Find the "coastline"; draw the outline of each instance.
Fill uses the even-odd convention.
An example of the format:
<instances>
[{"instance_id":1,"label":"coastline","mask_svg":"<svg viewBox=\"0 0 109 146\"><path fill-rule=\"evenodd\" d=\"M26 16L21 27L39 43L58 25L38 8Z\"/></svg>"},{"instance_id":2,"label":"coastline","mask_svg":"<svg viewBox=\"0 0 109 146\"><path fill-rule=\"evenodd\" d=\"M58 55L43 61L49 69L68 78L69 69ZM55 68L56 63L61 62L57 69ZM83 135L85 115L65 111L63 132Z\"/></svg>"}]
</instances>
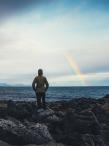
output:
<instances>
[{"instance_id":1,"label":"coastline","mask_svg":"<svg viewBox=\"0 0 109 146\"><path fill-rule=\"evenodd\" d=\"M0 101L0 146L8 146L12 145L16 146L18 145L22 146L27 145L36 146L38 145L45 146L93 146L93 145L108 146L109 144L109 95L106 95L106 96L100 99L82 98L76 99L76 98L68 101L62 100L63 101L48 102L47 104L47 108L46 110L42 109L37 109L36 106L35 102L15 101Z\"/></svg>"}]
</instances>

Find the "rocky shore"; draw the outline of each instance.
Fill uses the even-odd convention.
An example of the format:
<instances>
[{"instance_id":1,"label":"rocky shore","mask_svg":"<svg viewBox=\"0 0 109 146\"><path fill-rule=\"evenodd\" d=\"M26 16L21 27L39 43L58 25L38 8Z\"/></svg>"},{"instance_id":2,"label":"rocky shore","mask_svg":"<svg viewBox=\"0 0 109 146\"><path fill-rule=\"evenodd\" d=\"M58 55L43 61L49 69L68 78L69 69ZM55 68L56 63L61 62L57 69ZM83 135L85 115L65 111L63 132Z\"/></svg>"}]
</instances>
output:
<instances>
[{"instance_id":1,"label":"rocky shore","mask_svg":"<svg viewBox=\"0 0 109 146\"><path fill-rule=\"evenodd\" d=\"M109 146L109 95L106 95L106 96L100 99L83 98L77 99L73 99L69 101L65 101L49 102L47 105L47 109L37 109L37 108L34 102L2 101L0 101L0 146L39 146L94 146Z\"/></svg>"}]
</instances>

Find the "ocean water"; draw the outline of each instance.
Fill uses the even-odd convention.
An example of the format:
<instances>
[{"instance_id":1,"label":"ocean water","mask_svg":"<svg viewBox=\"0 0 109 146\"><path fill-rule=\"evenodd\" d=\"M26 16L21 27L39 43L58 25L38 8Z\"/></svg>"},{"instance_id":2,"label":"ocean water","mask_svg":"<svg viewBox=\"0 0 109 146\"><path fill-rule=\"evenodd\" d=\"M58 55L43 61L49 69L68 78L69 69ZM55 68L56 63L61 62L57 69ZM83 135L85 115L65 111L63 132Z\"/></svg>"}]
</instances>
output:
<instances>
[{"instance_id":1,"label":"ocean water","mask_svg":"<svg viewBox=\"0 0 109 146\"><path fill-rule=\"evenodd\" d=\"M47 92L46 95L46 100L49 101L53 101L66 100L70 100L70 99L83 97L90 98L88 97L93 98L100 98L106 95L107 94L109 94L109 86L95 87L96 86L92 87L94 86L90 87L50 87ZM26 101L32 101L36 100L35 94L31 87L0 87L0 99L5 100L12 100L17 101L15 100Z\"/></svg>"}]
</instances>

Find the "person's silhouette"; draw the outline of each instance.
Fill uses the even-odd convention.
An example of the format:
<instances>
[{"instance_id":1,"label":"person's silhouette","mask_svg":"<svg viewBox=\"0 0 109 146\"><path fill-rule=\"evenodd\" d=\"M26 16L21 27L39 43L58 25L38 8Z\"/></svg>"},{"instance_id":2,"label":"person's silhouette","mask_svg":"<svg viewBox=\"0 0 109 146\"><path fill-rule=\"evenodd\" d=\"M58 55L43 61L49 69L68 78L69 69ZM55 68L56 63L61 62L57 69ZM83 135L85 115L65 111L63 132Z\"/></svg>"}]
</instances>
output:
<instances>
[{"instance_id":1,"label":"person's silhouette","mask_svg":"<svg viewBox=\"0 0 109 146\"><path fill-rule=\"evenodd\" d=\"M49 86L49 84L46 78L46 77L43 76L43 70L42 69L38 69L38 76L35 77L32 84L32 87L36 94L37 100L37 105L39 109L41 107L46 108L45 95L46 92Z\"/></svg>"}]
</instances>

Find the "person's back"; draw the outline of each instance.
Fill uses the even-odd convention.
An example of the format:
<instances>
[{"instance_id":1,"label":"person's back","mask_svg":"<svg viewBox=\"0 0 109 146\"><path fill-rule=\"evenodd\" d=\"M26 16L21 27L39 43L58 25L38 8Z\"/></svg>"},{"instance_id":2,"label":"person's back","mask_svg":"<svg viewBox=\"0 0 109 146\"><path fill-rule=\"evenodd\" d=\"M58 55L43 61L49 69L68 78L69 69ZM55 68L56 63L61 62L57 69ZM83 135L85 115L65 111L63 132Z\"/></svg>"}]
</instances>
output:
<instances>
[{"instance_id":1,"label":"person's back","mask_svg":"<svg viewBox=\"0 0 109 146\"><path fill-rule=\"evenodd\" d=\"M45 92L46 90L45 84L46 85L48 89L48 83L45 77L43 76L37 76L35 79L37 84L36 87L36 92Z\"/></svg>"},{"instance_id":2,"label":"person's back","mask_svg":"<svg viewBox=\"0 0 109 146\"><path fill-rule=\"evenodd\" d=\"M46 78L46 77L43 76L43 71L44 70L40 69L38 71L38 76L35 77L32 84L33 90L35 91L37 98L37 103L38 107L41 107L41 100L42 102L44 109L46 105L45 104L45 93L47 90L49 86L48 82Z\"/></svg>"}]
</instances>

